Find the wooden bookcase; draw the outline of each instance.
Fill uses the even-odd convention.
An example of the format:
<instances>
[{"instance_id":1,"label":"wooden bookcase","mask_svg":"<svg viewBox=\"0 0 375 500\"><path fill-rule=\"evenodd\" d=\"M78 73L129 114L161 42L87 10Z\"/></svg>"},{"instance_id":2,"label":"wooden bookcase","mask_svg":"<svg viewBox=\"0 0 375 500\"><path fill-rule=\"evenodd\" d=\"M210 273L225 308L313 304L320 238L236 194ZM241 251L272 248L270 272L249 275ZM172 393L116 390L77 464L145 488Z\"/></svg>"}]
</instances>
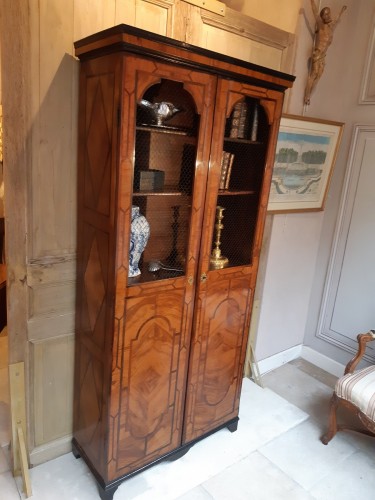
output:
<instances>
[{"instance_id":1,"label":"wooden bookcase","mask_svg":"<svg viewBox=\"0 0 375 500\"><path fill-rule=\"evenodd\" d=\"M74 430L73 448L75 455L83 457L96 477L102 499L111 498L121 481L140 470L161 460L175 458L184 453L198 440L223 427L236 431L244 360L275 149L284 93L292 85L293 77L124 25L120 25L75 42L76 55L80 58L78 248L78 268ZM128 277L132 206L137 206L149 224L150 236L140 262L140 276ZM150 106L168 102L180 110L169 119L159 121ZM230 153L233 161L225 189L219 189L224 151ZM244 110L241 132L235 132L235 108ZM223 268L211 257L215 246L227 260ZM222 207L222 221L217 220L218 206Z\"/></svg>"}]
</instances>

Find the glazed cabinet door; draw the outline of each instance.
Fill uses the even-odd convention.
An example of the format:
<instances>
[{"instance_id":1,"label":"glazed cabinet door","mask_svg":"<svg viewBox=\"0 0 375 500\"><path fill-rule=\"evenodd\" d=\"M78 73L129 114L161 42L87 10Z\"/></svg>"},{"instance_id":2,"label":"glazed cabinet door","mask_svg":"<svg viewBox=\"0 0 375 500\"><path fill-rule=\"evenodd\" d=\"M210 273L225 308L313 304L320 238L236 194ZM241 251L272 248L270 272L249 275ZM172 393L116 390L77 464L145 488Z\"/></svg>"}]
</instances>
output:
<instances>
[{"instance_id":1,"label":"glazed cabinet door","mask_svg":"<svg viewBox=\"0 0 375 500\"><path fill-rule=\"evenodd\" d=\"M118 192L117 249L117 272L115 306L115 317L109 447L108 452L109 480L131 472L179 447L181 443L187 367L194 302L195 285L206 185L217 79L213 76L150 60L127 56L124 62L124 79L121 116L121 144Z\"/></svg>"},{"instance_id":2,"label":"glazed cabinet door","mask_svg":"<svg viewBox=\"0 0 375 500\"><path fill-rule=\"evenodd\" d=\"M218 84L206 202L202 238L200 265L188 382L184 438L185 442L189 442L227 423L236 426L252 302L272 170L278 123L281 115L282 93L224 80L220 80Z\"/></svg>"}]
</instances>

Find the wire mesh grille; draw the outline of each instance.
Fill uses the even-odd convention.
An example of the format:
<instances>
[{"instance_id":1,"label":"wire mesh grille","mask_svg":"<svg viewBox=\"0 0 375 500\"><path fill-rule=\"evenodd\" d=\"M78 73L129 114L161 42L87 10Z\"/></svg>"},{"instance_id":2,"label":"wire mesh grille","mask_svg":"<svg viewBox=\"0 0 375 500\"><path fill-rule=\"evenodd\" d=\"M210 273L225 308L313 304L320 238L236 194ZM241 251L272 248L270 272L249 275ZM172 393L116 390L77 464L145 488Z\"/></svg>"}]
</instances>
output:
<instances>
[{"instance_id":1,"label":"wire mesh grille","mask_svg":"<svg viewBox=\"0 0 375 500\"><path fill-rule=\"evenodd\" d=\"M185 272L189 235L196 155L197 133L200 121L192 98L180 83L162 79L160 84L152 86L138 103L137 112L133 198L133 205L138 206L141 214L145 216L150 228L149 240L140 258L141 281L156 280L181 275ZM257 99L245 98L235 105L225 125L225 135L223 143L222 170L217 205L221 208L217 213L212 236L211 268L220 268L221 264L232 267L251 264L267 147L269 127L265 111Z\"/></svg>"},{"instance_id":2,"label":"wire mesh grille","mask_svg":"<svg viewBox=\"0 0 375 500\"><path fill-rule=\"evenodd\" d=\"M265 111L256 99L245 98L235 105L230 116L226 122L223 149L221 179L218 200L218 206L222 207L220 224L217 215L212 237L212 249L211 268L220 267L220 262L216 263L214 257L219 246L221 258L225 257L229 261L224 265L228 267L251 264L257 222L259 199L262 186L267 147L269 128ZM219 231L220 245L217 244Z\"/></svg>"},{"instance_id":3,"label":"wire mesh grille","mask_svg":"<svg viewBox=\"0 0 375 500\"><path fill-rule=\"evenodd\" d=\"M196 135L198 128L198 118L192 98L183 88L181 83L162 80L160 84L151 87L137 105L137 117L133 195L133 204L138 206L150 225L150 238L140 260L141 281L156 280L181 275L185 272L191 213L191 203L195 170L196 150Z\"/></svg>"}]
</instances>

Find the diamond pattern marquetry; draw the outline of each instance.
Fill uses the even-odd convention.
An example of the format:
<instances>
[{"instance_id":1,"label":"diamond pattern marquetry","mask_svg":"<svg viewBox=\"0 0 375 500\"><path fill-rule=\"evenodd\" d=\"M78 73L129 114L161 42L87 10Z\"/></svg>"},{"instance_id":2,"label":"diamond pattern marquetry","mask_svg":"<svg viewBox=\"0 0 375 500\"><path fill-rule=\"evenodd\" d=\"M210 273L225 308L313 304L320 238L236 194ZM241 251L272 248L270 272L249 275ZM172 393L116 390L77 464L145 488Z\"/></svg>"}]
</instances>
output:
<instances>
[{"instance_id":1,"label":"diamond pattern marquetry","mask_svg":"<svg viewBox=\"0 0 375 500\"><path fill-rule=\"evenodd\" d=\"M210 336L208 340L206 358L205 377L203 389L203 396L208 405L218 405L226 397L235 377L238 364L237 355L238 342L239 338L238 332L241 332L241 327L243 320L238 304L234 300L230 299L222 302L216 309L213 317L209 319L210 331ZM217 359L221 359L221 363L217 363Z\"/></svg>"},{"instance_id":2,"label":"diamond pattern marquetry","mask_svg":"<svg viewBox=\"0 0 375 500\"><path fill-rule=\"evenodd\" d=\"M81 388L80 392L81 404L86 405L85 407L90 409L90 412L85 412L80 415L80 423L82 431L82 437L87 444L91 447L94 454L95 452L95 444L97 435L99 431L101 410L102 390L102 379L99 366L84 348L82 353L81 382Z\"/></svg>"},{"instance_id":3,"label":"diamond pattern marquetry","mask_svg":"<svg viewBox=\"0 0 375 500\"><path fill-rule=\"evenodd\" d=\"M105 296L105 281L103 276L98 247L97 239L94 238L91 248L87 266L84 276L84 281L88 311L91 329L92 332L95 328Z\"/></svg>"},{"instance_id":4,"label":"diamond pattern marquetry","mask_svg":"<svg viewBox=\"0 0 375 500\"><path fill-rule=\"evenodd\" d=\"M161 376L151 365L141 372L139 377L142 381L139 386L139 393L143 398L148 398L155 390L159 383ZM147 404L147 399L146 399L145 404Z\"/></svg>"},{"instance_id":5,"label":"diamond pattern marquetry","mask_svg":"<svg viewBox=\"0 0 375 500\"><path fill-rule=\"evenodd\" d=\"M89 173L95 205L97 206L104 179L103 180L108 164L111 147L111 142L110 133L107 122L106 113L106 104L103 95L102 85L99 79L98 81L94 99L93 99L86 140L87 160Z\"/></svg>"},{"instance_id":6,"label":"diamond pattern marquetry","mask_svg":"<svg viewBox=\"0 0 375 500\"><path fill-rule=\"evenodd\" d=\"M251 292L250 275L243 275L239 273L236 277L219 279L208 284L206 293L205 312L201 326L202 338L194 336L192 348L192 361L193 369L190 374L190 380L192 391L188 393L187 408L186 440L193 439L235 416L238 409L238 389L241 383L242 366L246 344L246 338L244 334L247 306Z\"/></svg>"},{"instance_id":7,"label":"diamond pattern marquetry","mask_svg":"<svg viewBox=\"0 0 375 500\"><path fill-rule=\"evenodd\" d=\"M154 432L163 413L167 412L169 400L168 395L171 388L171 377L170 368L174 353L172 341L173 337L168 323L165 319L155 318L144 325L140 330L136 340L132 344L132 357L129 372L131 373L129 390L132 396L129 402L130 419L132 423L132 434L138 438L144 438Z\"/></svg>"}]
</instances>

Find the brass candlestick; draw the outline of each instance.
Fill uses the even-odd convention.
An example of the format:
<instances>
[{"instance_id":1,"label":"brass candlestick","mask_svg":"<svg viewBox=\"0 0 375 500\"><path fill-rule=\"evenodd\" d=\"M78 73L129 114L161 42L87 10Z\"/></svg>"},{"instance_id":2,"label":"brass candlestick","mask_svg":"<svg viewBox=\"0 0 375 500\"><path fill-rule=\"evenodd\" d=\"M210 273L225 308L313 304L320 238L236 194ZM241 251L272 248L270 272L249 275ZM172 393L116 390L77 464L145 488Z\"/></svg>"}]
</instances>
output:
<instances>
[{"instance_id":1,"label":"brass candlestick","mask_svg":"<svg viewBox=\"0 0 375 500\"><path fill-rule=\"evenodd\" d=\"M220 244L221 246L221 232L224 227L222 223L223 215L225 208L221 206L216 206L216 221L215 228L216 232L215 247L212 251L210 262L211 266L215 269L221 269L225 267L229 262L227 257L221 255Z\"/></svg>"}]
</instances>

